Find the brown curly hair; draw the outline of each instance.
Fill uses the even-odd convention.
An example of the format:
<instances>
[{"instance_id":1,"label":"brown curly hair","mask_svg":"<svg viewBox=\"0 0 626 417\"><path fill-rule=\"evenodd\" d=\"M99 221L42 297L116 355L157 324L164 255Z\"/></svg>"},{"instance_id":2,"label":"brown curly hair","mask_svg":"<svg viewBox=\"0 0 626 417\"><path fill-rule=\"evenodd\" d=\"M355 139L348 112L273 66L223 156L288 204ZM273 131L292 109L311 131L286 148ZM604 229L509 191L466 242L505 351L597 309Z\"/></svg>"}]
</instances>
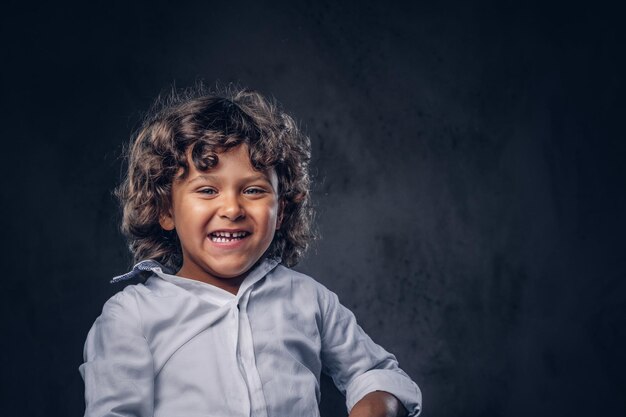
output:
<instances>
[{"instance_id":1,"label":"brown curly hair","mask_svg":"<svg viewBox=\"0 0 626 417\"><path fill-rule=\"evenodd\" d=\"M188 151L195 166L200 171L209 170L218 163L218 154L243 144L248 146L252 166L259 170L274 168L278 177L279 197L282 207L282 223L265 255L272 257L280 257L286 266L293 266L299 261L313 236L311 225L313 214L310 198L310 180L309 176L310 144L308 137L301 132L292 118L281 110L276 103L251 90L232 87L216 92L207 91L203 86L190 89L174 90L165 98L159 98L132 139L125 154L128 166L127 175L115 192L122 206L123 214L121 229L128 240L135 262L145 259L153 259L176 271L182 266L182 251L176 232L163 230L158 219L171 208L172 183L181 170L184 178L188 173Z\"/></svg>"}]
</instances>

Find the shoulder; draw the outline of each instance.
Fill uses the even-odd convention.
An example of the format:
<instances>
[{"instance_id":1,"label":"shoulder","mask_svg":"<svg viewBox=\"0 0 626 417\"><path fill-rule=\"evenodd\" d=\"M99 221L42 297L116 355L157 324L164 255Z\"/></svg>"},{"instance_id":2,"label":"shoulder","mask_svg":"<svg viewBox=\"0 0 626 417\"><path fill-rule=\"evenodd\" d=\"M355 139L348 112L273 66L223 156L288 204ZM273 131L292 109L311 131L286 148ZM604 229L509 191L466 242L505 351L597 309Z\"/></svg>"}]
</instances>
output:
<instances>
[{"instance_id":1,"label":"shoulder","mask_svg":"<svg viewBox=\"0 0 626 417\"><path fill-rule=\"evenodd\" d=\"M125 321L134 318L138 318L137 295L137 285L128 285L108 299L103 306L101 314L97 321L110 320L115 320L124 319Z\"/></svg>"},{"instance_id":2,"label":"shoulder","mask_svg":"<svg viewBox=\"0 0 626 417\"><path fill-rule=\"evenodd\" d=\"M268 280L279 283L282 285L296 285L304 287L304 288L319 291L329 291L327 288L310 276L287 267L283 265L279 265L268 274Z\"/></svg>"},{"instance_id":3,"label":"shoulder","mask_svg":"<svg viewBox=\"0 0 626 417\"><path fill-rule=\"evenodd\" d=\"M123 321L127 325L142 327L142 312L147 300L158 294L150 283L153 279L149 279L145 285L142 283L128 285L116 293L107 300L103 306L101 314L96 321L96 324L106 322L119 322Z\"/></svg>"},{"instance_id":4,"label":"shoulder","mask_svg":"<svg viewBox=\"0 0 626 417\"><path fill-rule=\"evenodd\" d=\"M176 287L156 277L152 276L143 283L139 283L127 285L122 289L111 297L105 304L103 308L103 312L114 312L122 310L131 310L139 311L141 305L147 300L154 298L170 297L174 295Z\"/></svg>"},{"instance_id":5,"label":"shoulder","mask_svg":"<svg viewBox=\"0 0 626 417\"><path fill-rule=\"evenodd\" d=\"M279 264L268 276L268 280L271 286L278 287L285 291L289 292L291 296L297 298L301 295L307 299L317 298L318 303L322 306L326 306L337 298L336 294L315 279L308 275Z\"/></svg>"}]
</instances>

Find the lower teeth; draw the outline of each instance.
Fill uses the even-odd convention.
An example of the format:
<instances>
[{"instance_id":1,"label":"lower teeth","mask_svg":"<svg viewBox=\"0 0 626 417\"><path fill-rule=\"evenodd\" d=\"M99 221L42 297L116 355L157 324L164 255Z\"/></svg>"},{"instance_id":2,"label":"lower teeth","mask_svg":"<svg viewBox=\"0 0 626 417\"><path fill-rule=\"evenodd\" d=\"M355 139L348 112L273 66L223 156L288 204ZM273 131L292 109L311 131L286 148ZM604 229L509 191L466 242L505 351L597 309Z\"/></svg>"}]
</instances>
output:
<instances>
[{"instance_id":1,"label":"lower teeth","mask_svg":"<svg viewBox=\"0 0 626 417\"><path fill-rule=\"evenodd\" d=\"M215 237L211 240L217 243L224 243L236 240L240 240L242 238L229 238L219 237Z\"/></svg>"}]
</instances>

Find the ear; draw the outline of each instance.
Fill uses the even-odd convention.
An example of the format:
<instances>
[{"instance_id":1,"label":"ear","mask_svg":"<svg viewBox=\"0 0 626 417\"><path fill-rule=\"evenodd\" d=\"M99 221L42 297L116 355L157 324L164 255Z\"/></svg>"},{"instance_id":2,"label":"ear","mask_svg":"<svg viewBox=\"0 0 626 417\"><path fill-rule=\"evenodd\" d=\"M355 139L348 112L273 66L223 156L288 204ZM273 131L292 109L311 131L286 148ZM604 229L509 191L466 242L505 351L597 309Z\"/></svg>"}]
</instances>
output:
<instances>
[{"instance_id":1,"label":"ear","mask_svg":"<svg viewBox=\"0 0 626 417\"><path fill-rule=\"evenodd\" d=\"M170 231L175 229L175 223L172 215L171 214L170 210L163 214L159 217L159 223L162 228L167 231Z\"/></svg>"}]
</instances>

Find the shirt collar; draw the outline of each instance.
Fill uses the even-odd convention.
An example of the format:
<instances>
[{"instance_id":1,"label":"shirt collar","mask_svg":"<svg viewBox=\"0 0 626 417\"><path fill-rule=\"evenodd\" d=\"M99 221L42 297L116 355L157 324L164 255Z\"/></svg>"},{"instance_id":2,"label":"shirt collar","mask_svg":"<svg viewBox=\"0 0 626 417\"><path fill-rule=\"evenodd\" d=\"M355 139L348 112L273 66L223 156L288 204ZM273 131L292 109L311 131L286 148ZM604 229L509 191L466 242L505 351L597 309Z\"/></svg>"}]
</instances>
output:
<instances>
[{"instance_id":1,"label":"shirt collar","mask_svg":"<svg viewBox=\"0 0 626 417\"><path fill-rule=\"evenodd\" d=\"M137 277L146 277L153 274L164 280L172 283L191 292L200 292L207 293L216 298L222 300L226 300L239 299L247 290L264 277L281 262L280 258L265 258L249 271L239 289L236 296L216 286L199 281L174 275L172 270L151 259L141 261L134 265L131 271L113 278L110 283L116 283L121 281L130 280Z\"/></svg>"},{"instance_id":2,"label":"shirt collar","mask_svg":"<svg viewBox=\"0 0 626 417\"><path fill-rule=\"evenodd\" d=\"M117 283L117 282L129 280L140 277L145 277L157 272L173 273L173 272L155 260L147 259L148 260L143 260L134 265L132 269L128 272L122 275L116 276L111 279L110 283Z\"/></svg>"}]
</instances>

